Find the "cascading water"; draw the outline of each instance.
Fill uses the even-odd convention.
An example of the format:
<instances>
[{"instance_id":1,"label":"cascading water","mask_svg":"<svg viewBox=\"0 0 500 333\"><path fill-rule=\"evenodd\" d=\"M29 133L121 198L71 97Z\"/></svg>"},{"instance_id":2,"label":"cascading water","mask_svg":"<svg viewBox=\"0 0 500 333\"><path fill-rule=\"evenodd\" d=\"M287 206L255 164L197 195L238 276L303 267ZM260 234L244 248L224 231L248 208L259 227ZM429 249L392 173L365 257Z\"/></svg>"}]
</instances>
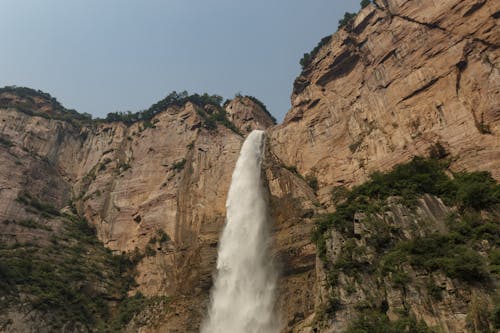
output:
<instances>
[{"instance_id":1,"label":"cascading water","mask_svg":"<svg viewBox=\"0 0 500 333\"><path fill-rule=\"evenodd\" d=\"M217 274L212 292L208 317L201 329L201 333L274 333L278 331L278 321L273 311L276 276L269 255L268 249L269 241L267 203L261 176L261 164L263 155L265 132L255 130L248 136L243 145L233 174L226 204L227 211L226 224L220 240L217 264Z\"/></svg>"}]
</instances>

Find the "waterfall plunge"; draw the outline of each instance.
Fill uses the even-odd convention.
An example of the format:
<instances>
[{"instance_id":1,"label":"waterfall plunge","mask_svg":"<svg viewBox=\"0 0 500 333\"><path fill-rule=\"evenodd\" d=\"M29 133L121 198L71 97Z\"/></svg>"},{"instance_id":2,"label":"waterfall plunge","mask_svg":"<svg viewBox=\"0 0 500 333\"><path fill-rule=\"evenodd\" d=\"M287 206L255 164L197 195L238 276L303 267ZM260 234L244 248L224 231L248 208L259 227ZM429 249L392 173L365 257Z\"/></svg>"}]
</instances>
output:
<instances>
[{"instance_id":1,"label":"waterfall plunge","mask_svg":"<svg viewBox=\"0 0 500 333\"><path fill-rule=\"evenodd\" d=\"M201 333L274 333L278 331L278 321L273 311L274 303L274 293L276 278L269 255L268 248L269 240L267 206L261 175L261 165L263 153L265 132L255 130L248 136L243 145L233 174L226 204L227 211L226 224L220 240L217 264L217 274L211 297L211 302L207 320L202 326Z\"/></svg>"}]
</instances>

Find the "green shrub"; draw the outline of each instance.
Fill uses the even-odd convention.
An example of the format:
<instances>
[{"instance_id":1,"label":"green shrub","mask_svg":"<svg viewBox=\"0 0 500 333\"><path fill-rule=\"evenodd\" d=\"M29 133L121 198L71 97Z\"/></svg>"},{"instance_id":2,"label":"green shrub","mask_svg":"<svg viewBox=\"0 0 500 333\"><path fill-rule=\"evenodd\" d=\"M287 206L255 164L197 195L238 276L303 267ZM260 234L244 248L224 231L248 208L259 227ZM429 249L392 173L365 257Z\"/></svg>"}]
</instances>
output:
<instances>
[{"instance_id":1,"label":"green shrub","mask_svg":"<svg viewBox=\"0 0 500 333\"><path fill-rule=\"evenodd\" d=\"M87 328L103 325L111 316L105 299L109 299L124 296L130 285L130 275L117 263L124 260L122 256L113 256L97 239L93 230L86 221L73 216L64 216L63 228L51 236L51 245L42 247L31 244L19 244L15 247L0 247L0 286L9 288L0 288L0 297L19 297L19 292L29 296L23 301L43 313L51 313L57 318L62 318L61 322L55 321L51 323L57 329L69 323L81 323Z\"/></svg>"},{"instance_id":2,"label":"green shrub","mask_svg":"<svg viewBox=\"0 0 500 333\"><path fill-rule=\"evenodd\" d=\"M368 6L371 2L370 0L362 0L360 4L361 8L364 8Z\"/></svg>"},{"instance_id":3,"label":"green shrub","mask_svg":"<svg viewBox=\"0 0 500 333\"><path fill-rule=\"evenodd\" d=\"M448 235L442 235L434 234L427 237L423 237L408 241L401 242L392 250L387 253L381 260L383 272L396 272L403 263L408 263L412 266L430 272L441 270L451 278L456 278L471 283L488 280L489 276L484 260L478 253L464 244L457 244L453 238Z\"/></svg>"},{"instance_id":4,"label":"green shrub","mask_svg":"<svg viewBox=\"0 0 500 333\"><path fill-rule=\"evenodd\" d=\"M497 301L492 312L490 320L491 320L495 329L500 329L500 302Z\"/></svg>"},{"instance_id":5,"label":"green shrub","mask_svg":"<svg viewBox=\"0 0 500 333\"><path fill-rule=\"evenodd\" d=\"M50 227L35 221L31 219L27 219L25 220L17 221L17 225L18 224L25 227L33 229L41 229L49 231L53 230Z\"/></svg>"},{"instance_id":6,"label":"green shrub","mask_svg":"<svg viewBox=\"0 0 500 333\"><path fill-rule=\"evenodd\" d=\"M305 179L309 186L315 191L317 191L319 188L318 181L316 177L311 175L309 175L305 177Z\"/></svg>"},{"instance_id":7,"label":"green shrub","mask_svg":"<svg viewBox=\"0 0 500 333\"><path fill-rule=\"evenodd\" d=\"M375 250L378 255L382 255L380 266L384 274L402 272L402 265L407 264L430 272L440 269L448 276L472 283L476 281L488 281L491 272L495 272L498 266L491 260L490 266L486 266L486 262L477 252L472 249L475 242L485 239L494 244L499 244L500 226L493 217L483 217L477 210L498 207L499 186L489 173L484 172L462 173L456 174L453 180L445 172L447 165L445 161L441 161L416 157L410 162L396 166L392 171L384 173L378 172L371 175L369 181L349 191L342 187L333 188L332 198L336 204L336 212L317 217L311 239L316 243L318 255L327 265L333 277L341 271L349 275L363 273L362 264L356 261L360 258L349 255L355 249L343 248L336 263L329 263L326 253L326 243L331 229L338 231L349 241L360 235L354 235L354 215L359 212L365 213L366 218L362 223L373 232L366 233L366 244ZM442 197L448 204L454 204L461 208L460 213L448 218L449 235L431 235L411 240L398 241L398 231L385 222L380 216L385 208L387 197L400 196L404 204L411 207L417 198L427 193ZM396 284L403 285L405 279L397 279ZM380 265L375 261L372 266Z\"/></svg>"},{"instance_id":8,"label":"green shrub","mask_svg":"<svg viewBox=\"0 0 500 333\"><path fill-rule=\"evenodd\" d=\"M443 289L435 284L434 282L430 281L429 281L426 286L428 293L432 298L433 299L437 301L442 301L443 299L443 294L442 296Z\"/></svg>"},{"instance_id":9,"label":"green shrub","mask_svg":"<svg viewBox=\"0 0 500 333\"><path fill-rule=\"evenodd\" d=\"M53 206L52 204L48 203L42 202L38 199L32 196L28 193L24 193L20 195L19 195L17 199L15 200L25 205L30 206L34 208L44 215L49 216L59 216L61 215L58 209Z\"/></svg>"},{"instance_id":10,"label":"green shrub","mask_svg":"<svg viewBox=\"0 0 500 333\"><path fill-rule=\"evenodd\" d=\"M157 234L159 238L158 239L160 243L161 243L165 242L170 241L170 237L168 235L164 230L160 229L161 230L158 230Z\"/></svg>"},{"instance_id":11,"label":"green shrub","mask_svg":"<svg viewBox=\"0 0 500 333\"><path fill-rule=\"evenodd\" d=\"M429 149L429 154L430 158L435 159L442 159L449 155L445 148L440 142L436 142L436 143L432 145Z\"/></svg>"},{"instance_id":12,"label":"green shrub","mask_svg":"<svg viewBox=\"0 0 500 333\"><path fill-rule=\"evenodd\" d=\"M14 145L9 139L2 137L0 137L0 145L2 145L8 148Z\"/></svg>"},{"instance_id":13,"label":"green shrub","mask_svg":"<svg viewBox=\"0 0 500 333\"><path fill-rule=\"evenodd\" d=\"M339 20L338 27L339 30L345 27L345 28L349 29L354 19L357 15L356 13L345 12L343 18Z\"/></svg>"},{"instance_id":14,"label":"green shrub","mask_svg":"<svg viewBox=\"0 0 500 333\"><path fill-rule=\"evenodd\" d=\"M350 153L355 153L362 143L363 140L361 139L349 145L349 150L352 152Z\"/></svg>"},{"instance_id":15,"label":"green shrub","mask_svg":"<svg viewBox=\"0 0 500 333\"><path fill-rule=\"evenodd\" d=\"M178 171L183 170L186 162L186 159L183 159L173 164L172 169Z\"/></svg>"},{"instance_id":16,"label":"green shrub","mask_svg":"<svg viewBox=\"0 0 500 333\"><path fill-rule=\"evenodd\" d=\"M312 51L304 54L300 61L300 64L303 70L310 65L310 64L322 47L328 44L331 40L332 36L328 34L328 36L323 37L320 41Z\"/></svg>"},{"instance_id":17,"label":"green shrub","mask_svg":"<svg viewBox=\"0 0 500 333\"><path fill-rule=\"evenodd\" d=\"M364 310L355 321L350 324L345 333L424 333L433 333L433 331L422 322L417 322L414 316L406 314L401 315L399 319L395 321L390 321L386 314L373 310Z\"/></svg>"},{"instance_id":18,"label":"green shrub","mask_svg":"<svg viewBox=\"0 0 500 333\"><path fill-rule=\"evenodd\" d=\"M51 96L51 95L40 90L36 90L26 87L6 86L0 89L0 94L8 93L17 95L23 100L19 101L8 101L0 100L0 107L6 108L11 107L16 109L19 111L29 115L43 117L43 118L67 121L75 125L92 121L92 116L87 113L80 113L75 110L66 108L55 98ZM51 105L52 109L56 112L49 114L37 111L37 107L34 98L41 98Z\"/></svg>"},{"instance_id":19,"label":"green shrub","mask_svg":"<svg viewBox=\"0 0 500 333\"><path fill-rule=\"evenodd\" d=\"M240 134L238 130L228 118L226 112L221 105L223 98L218 95L210 95L206 93L202 94L193 94L189 95L187 91L179 92L173 91L163 99L154 104L148 109L133 113L129 111L123 112L113 112L108 114L105 119L99 121L113 122L120 121L128 125L132 124L139 121L144 121L142 129L151 128L155 128L155 124L150 121L154 116L170 107L174 106L181 107L190 102L203 109L207 106L212 106L217 111L210 114L203 110L198 110L198 112L203 119L203 126L210 130L216 130L218 122L234 131L236 133Z\"/></svg>"},{"instance_id":20,"label":"green shrub","mask_svg":"<svg viewBox=\"0 0 500 333\"><path fill-rule=\"evenodd\" d=\"M296 166L290 165L286 165L282 164L282 167L288 170L293 173L298 175L299 173Z\"/></svg>"},{"instance_id":21,"label":"green shrub","mask_svg":"<svg viewBox=\"0 0 500 333\"><path fill-rule=\"evenodd\" d=\"M496 205L500 204L500 185L498 185L489 172L473 172L471 173L462 173L454 174L455 178L453 182L457 189L454 200L457 203L463 208L469 207L477 210L490 208Z\"/></svg>"},{"instance_id":22,"label":"green shrub","mask_svg":"<svg viewBox=\"0 0 500 333\"><path fill-rule=\"evenodd\" d=\"M349 191L345 186L336 186L331 190L332 200L334 204L338 204L344 200L346 199L350 192Z\"/></svg>"},{"instance_id":23,"label":"green shrub","mask_svg":"<svg viewBox=\"0 0 500 333\"><path fill-rule=\"evenodd\" d=\"M153 129L157 127L149 120L145 120L147 121L144 121L143 126L143 130L150 128Z\"/></svg>"},{"instance_id":24,"label":"green shrub","mask_svg":"<svg viewBox=\"0 0 500 333\"><path fill-rule=\"evenodd\" d=\"M148 244L147 246L146 244L145 252L145 256L147 257L151 257L156 255L156 252L150 244Z\"/></svg>"}]
</instances>

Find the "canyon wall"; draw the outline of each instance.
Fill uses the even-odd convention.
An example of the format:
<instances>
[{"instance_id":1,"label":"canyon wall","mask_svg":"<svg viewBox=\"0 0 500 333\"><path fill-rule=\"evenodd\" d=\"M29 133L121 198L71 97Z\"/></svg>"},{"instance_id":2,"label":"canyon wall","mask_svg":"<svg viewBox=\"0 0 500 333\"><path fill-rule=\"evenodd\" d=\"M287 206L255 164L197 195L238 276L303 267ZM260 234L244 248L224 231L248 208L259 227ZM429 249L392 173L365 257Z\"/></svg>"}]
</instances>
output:
<instances>
[{"instance_id":1,"label":"canyon wall","mask_svg":"<svg viewBox=\"0 0 500 333\"><path fill-rule=\"evenodd\" d=\"M494 1L430 1L380 1L363 9L348 28L339 30L320 51L295 81L291 98L292 106L283 123L271 130L271 142L276 153L286 164L295 165L300 173L315 175L322 187L329 189L333 186L358 184L366 179L374 170L385 170L416 155L427 155L430 146L440 142L454 158L452 166L453 170L490 170L496 178L500 178L499 122L500 118L500 83L498 46L500 42L498 26L499 4Z\"/></svg>"},{"instance_id":2,"label":"canyon wall","mask_svg":"<svg viewBox=\"0 0 500 333\"><path fill-rule=\"evenodd\" d=\"M500 116L499 31L500 3L492 0L404 1L386 0L367 5L347 27L338 30L318 51L294 83L291 108L282 124L277 125L261 105L250 98L239 96L224 106L235 129L218 124L215 129L205 126L205 115L215 111L188 101L180 106L170 106L149 120L126 125L122 122L76 122L61 118L65 113L55 108L53 102L38 96L28 98L11 93L0 94L0 166L0 221L25 221L29 218L58 232L60 218L31 209L31 198L52 204L56 210L68 211L72 209L95 227L98 239L115 254L137 255L135 270L136 285L129 290L130 295L139 292L147 297L166 296L170 300L144 309L129 322L125 330L131 332L197 332L207 308L219 237L225 218L225 202L232 172L245 134L254 129L267 129L266 155L264 168L274 239L272 259L281 265L277 306L284 332L338 332L355 316L356 298L363 294L348 292L346 279L337 288L345 307L342 320L320 318L329 290L325 283L327 273L311 239L315 216L335 210L331 192L338 185L350 187L363 182L376 170L384 171L415 156L428 156L431 148L439 144L451 160L451 171L489 170L496 179L500 179ZM389 287L388 305L392 312L398 303L407 302L414 313L430 326L441 325L445 332L470 332L466 325L467 304L486 294L484 290L473 288L439 276L438 283L447 287L446 302L435 306L432 313L419 305L426 298L414 289L409 299ZM33 241L43 247L50 243L50 231L3 222L0 231L1 241L10 246ZM435 196L422 199L420 212L413 220L434 220L431 230L438 230L449 209ZM17 308L0 316L0 332L13 332L21 326L23 312ZM332 233L329 254L333 262L344 240L341 234ZM393 223L410 228L407 212ZM392 205L393 216L407 208ZM366 286L375 288L375 281L365 276ZM31 321L34 330L43 317L39 316ZM410 271L415 280L419 279L416 272Z\"/></svg>"}]
</instances>

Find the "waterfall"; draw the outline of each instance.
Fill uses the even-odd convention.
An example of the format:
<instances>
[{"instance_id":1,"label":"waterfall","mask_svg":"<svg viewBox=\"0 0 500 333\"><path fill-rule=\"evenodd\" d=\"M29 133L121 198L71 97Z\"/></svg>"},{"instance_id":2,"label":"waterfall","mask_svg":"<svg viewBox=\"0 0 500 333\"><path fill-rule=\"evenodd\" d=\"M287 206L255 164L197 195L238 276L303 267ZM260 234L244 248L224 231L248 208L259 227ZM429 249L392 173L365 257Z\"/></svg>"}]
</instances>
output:
<instances>
[{"instance_id":1,"label":"waterfall","mask_svg":"<svg viewBox=\"0 0 500 333\"><path fill-rule=\"evenodd\" d=\"M226 224L221 237L218 251L217 268L217 273L212 291L208 317L202 326L201 333L274 333L278 331L277 319L273 312L276 278L268 250L269 241L267 205L261 174L261 166L263 155L265 135L263 131L254 130L248 136L243 145L234 170L226 204L227 211Z\"/></svg>"}]
</instances>

